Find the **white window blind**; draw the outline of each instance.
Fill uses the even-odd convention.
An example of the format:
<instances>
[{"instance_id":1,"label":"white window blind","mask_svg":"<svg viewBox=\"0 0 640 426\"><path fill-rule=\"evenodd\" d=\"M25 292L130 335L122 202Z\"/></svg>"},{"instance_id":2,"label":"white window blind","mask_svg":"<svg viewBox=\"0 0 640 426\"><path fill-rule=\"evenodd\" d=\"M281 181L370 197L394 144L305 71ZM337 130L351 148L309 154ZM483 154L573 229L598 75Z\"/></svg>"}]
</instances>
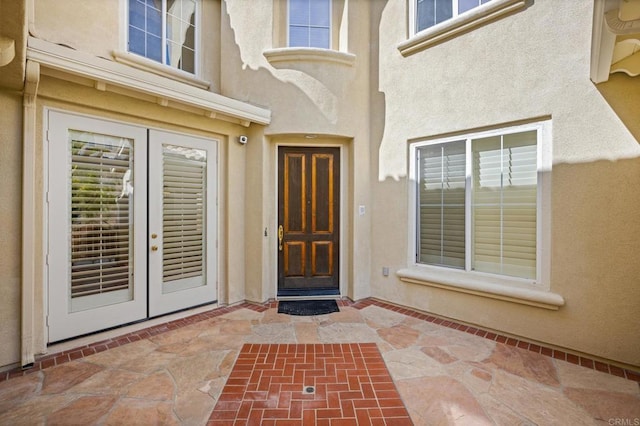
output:
<instances>
[{"instance_id":1,"label":"white window blind","mask_svg":"<svg viewBox=\"0 0 640 426\"><path fill-rule=\"evenodd\" d=\"M71 192L71 284L70 289L72 298L129 289L132 272L131 256L132 232L132 203L129 197L132 193L133 171L132 145L130 140L106 136L70 131L71 155Z\"/></svg>"},{"instance_id":2,"label":"white window blind","mask_svg":"<svg viewBox=\"0 0 640 426\"><path fill-rule=\"evenodd\" d=\"M536 130L522 133L472 140L473 162L473 270L530 278L536 278L536 239L537 161Z\"/></svg>"},{"instance_id":3,"label":"white window blind","mask_svg":"<svg viewBox=\"0 0 640 426\"><path fill-rule=\"evenodd\" d=\"M538 130L525 128L520 131L489 132L469 136L463 139L415 145L416 211L416 263L455 268L535 280L538 272L539 193Z\"/></svg>"},{"instance_id":4,"label":"white window blind","mask_svg":"<svg viewBox=\"0 0 640 426\"><path fill-rule=\"evenodd\" d=\"M206 158L206 151L170 145L163 145L163 282L169 282L189 278L200 277L199 285L204 285L205 263L205 254Z\"/></svg>"},{"instance_id":5,"label":"white window blind","mask_svg":"<svg viewBox=\"0 0 640 426\"><path fill-rule=\"evenodd\" d=\"M465 179L466 175L465 164L465 140L450 143L424 146L418 149L419 179L419 190L418 194L419 206L419 243L418 262L464 268L465 264Z\"/></svg>"},{"instance_id":6,"label":"white window blind","mask_svg":"<svg viewBox=\"0 0 640 426\"><path fill-rule=\"evenodd\" d=\"M331 4L330 0L289 0L289 47L307 47L330 48L330 42L331 36L330 32L331 22Z\"/></svg>"}]
</instances>

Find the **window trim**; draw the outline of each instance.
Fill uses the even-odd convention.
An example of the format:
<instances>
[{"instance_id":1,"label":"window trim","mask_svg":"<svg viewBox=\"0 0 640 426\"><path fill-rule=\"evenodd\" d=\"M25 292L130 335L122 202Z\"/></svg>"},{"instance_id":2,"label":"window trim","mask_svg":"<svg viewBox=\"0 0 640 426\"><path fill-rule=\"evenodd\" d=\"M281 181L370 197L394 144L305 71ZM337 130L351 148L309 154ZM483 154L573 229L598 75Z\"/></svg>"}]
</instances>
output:
<instances>
[{"instance_id":1,"label":"window trim","mask_svg":"<svg viewBox=\"0 0 640 426\"><path fill-rule=\"evenodd\" d=\"M524 124L506 125L490 130L480 130L461 133L453 136L437 137L411 141L409 148L409 203L408 250L407 269L402 269L397 273L403 281L439 286L452 287L458 291L487 293L513 297L513 294L548 292L550 288L551 215L551 175L552 157L551 120L545 119ZM468 244L465 250L465 270L417 263L418 240L417 235L417 201L416 184L417 180L416 159L417 148L422 146L501 135L537 130L537 166L538 188L537 192L536 269L536 279L528 279L474 271L470 270L470 261L469 257L471 248ZM470 234L468 230L464 237L468 242ZM464 223L468 223L469 219L467 215ZM467 169L467 180L470 178ZM471 192L467 191L466 197Z\"/></svg>"},{"instance_id":2,"label":"window trim","mask_svg":"<svg viewBox=\"0 0 640 426\"><path fill-rule=\"evenodd\" d=\"M398 44L397 48L404 57L408 56L480 27L492 21L516 12L526 7L527 0L494 0L476 7L459 15L418 32L416 30L416 24L417 0L408 0L408 39Z\"/></svg>"},{"instance_id":3,"label":"window trim","mask_svg":"<svg viewBox=\"0 0 640 426\"><path fill-rule=\"evenodd\" d=\"M264 57L276 68L282 64L287 64L297 62L321 62L347 66L353 66L355 62L355 55L345 52L320 48L312 48L306 47L294 48L289 47L285 48L268 49L263 52Z\"/></svg>"},{"instance_id":4,"label":"window trim","mask_svg":"<svg viewBox=\"0 0 640 426\"><path fill-rule=\"evenodd\" d=\"M328 47L326 48L310 46L290 46L290 16L291 0L286 0L286 47L292 49L306 48L319 49L325 49L329 50L333 49L333 27L334 23L333 14L333 2L329 0L329 34ZM310 29L310 26L306 27Z\"/></svg>"},{"instance_id":5,"label":"window trim","mask_svg":"<svg viewBox=\"0 0 640 426\"><path fill-rule=\"evenodd\" d=\"M202 74L201 69L201 44L202 2L199 0L195 0L195 10L194 59L194 72L192 73L178 68L166 63L156 61L152 59L129 50L129 18L130 4L131 0L122 0L121 7L124 25L122 33L123 35L123 42L122 51L118 52L117 58L127 58L127 64L147 70L155 68L157 73L157 69L167 69L166 74L173 77L177 77L184 81L190 80L188 76L194 76L190 84L196 82L196 86L201 85L198 78ZM166 21L166 0L162 0L163 4L163 13L162 20L164 26ZM163 47L166 42L166 34L163 34ZM148 64L147 61L153 62L156 66ZM187 76L179 76L183 74Z\"/></svg>"}]
</instances>

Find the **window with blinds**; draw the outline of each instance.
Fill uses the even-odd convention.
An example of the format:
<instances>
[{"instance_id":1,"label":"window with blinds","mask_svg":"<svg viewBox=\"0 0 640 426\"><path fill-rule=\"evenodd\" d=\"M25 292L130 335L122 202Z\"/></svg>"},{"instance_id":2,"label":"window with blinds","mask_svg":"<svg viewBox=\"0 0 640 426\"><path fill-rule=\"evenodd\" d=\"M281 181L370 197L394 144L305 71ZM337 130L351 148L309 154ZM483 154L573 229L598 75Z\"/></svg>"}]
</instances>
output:
<instances>
[{"instance_id":1,"label":"window with blinds","mask_svg":"<svg viewBox=\"0 0 640 426\"><path fill-rule=\"evenodd\" d=\"M464 140L443 144L429 145L418 148L417 154L419 174L418 179L418 203L419 207L418 224L419 243L418 248L418 262L423 263L461 268L465 268L465 186L466 170L465 161L466 153L465 148L466 144Z\"/></svg>"},{"instance_id":2,"label":"window with blinds","mask_svg":"<svg viewBox=\"0 0 640 426\"><path fill-rule=\"evenodd\" d=\"M206 151L171 145L163 145L163 281L169 285L165 287L165 292L184 288L184 282L178 285L177 281L186 280L189 287L205 285L205 240L206 224L205 220L206 200ZM176 283L173 289L170 283Z\"/></svg>"},{"instance_id":3,"label":"window with blinds","mask_svg":"<svg viewBox=\"0 0 640 426\"><path fill-rule=\"evenodd\" d=\"M97 295L131 289L132 264L131 260L133 227L132 220L133 206L130 197L133 191L133 171L132 144L130 140L80 132L70 131L71 157L71 247L70 290L72 299L84 296Z\"/></svg>"},{"instance_id":4,"label":"window with blinds","mask_svg":"<svg viewBox=\"0 0 640 426\"><path fill-rule=\"evenodd\" d=\"M289 47L305 47L330 48L331 36L330 32L331 24L331 0L289 0Z\"/></svg>"},{"instance_id":5,"label":"window with blinds","mask_svg":"<svg viewBox=\"0 0 640 426\"><path fill-rule=\"evenodd\" d=\"M538 187L538 129L482 137L472 137L448 142L417 145L415 154L417 191L416 198L416 220L417 234L416 259L418 263L456 268L530 279L535 279L537 271Z\"/></svg>"},{"instance_id":6,"label":"window with blinds","mask_svg":"<svg viewBox=\"0 0 640 426\"><path fill-rule=\"evenodd\" d=\"M472 269L479 271L528 278L536 278L537 200L537 131L530 131L521 133L472 140L473 166L473 215L473 250Z\"/></svg>"}]
</instances>

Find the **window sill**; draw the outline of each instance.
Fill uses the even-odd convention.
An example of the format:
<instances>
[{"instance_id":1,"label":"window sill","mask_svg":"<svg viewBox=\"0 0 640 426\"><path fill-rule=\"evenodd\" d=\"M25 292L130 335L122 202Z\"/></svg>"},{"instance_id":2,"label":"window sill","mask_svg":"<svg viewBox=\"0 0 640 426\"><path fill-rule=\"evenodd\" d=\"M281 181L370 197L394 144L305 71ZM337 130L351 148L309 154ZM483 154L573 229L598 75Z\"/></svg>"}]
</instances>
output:
<instances>
[{"instance_id":1,"label":"window sill","mask_svg":"<svg viewBox=\"0 0 640 426\"><path fill-rule=\"evenodd\" d=\"M121 51L113 51L112 53L115 60L120 63L142 70L185 83L201 89L208 90L210 86L209 82L197 78L193 75L189 73L157 62L132 53Z\"/></svg>"},{"instance_id":2,"label":"window sill","mask_svg":"<svg viewBox=\"0 0 640 426\"><path fill-rule=\"evenodd\" d=\"M438 268L416 266L399 270L397 274L402 282L422 285L495 299L552 310L557 310L565 304L564 298L558 294L538 289L528 288L521 284L507 284L508 279L504 279L505 283L497 283L495 279L490 282L467 272L443 270ZM501 280L501 276L496 279Z\"/></svg>"},{"instance_id":3,"label":"window sill","mask_svg":"<svg viewBox=\"0 0 640 426\"><path fill-rule=\"evenodd\" d=\"M320 48L288 47L267 50L262 53L270 64L286 62L321 62L334 63L349 66L354 66L356 56L350 53Z\"/></svg>"},{"instance_id":4,"label":"window sill","mask_svg":"<svg viewBox=\"0 0 640 426\"><path fill-rule=\"evenodd\" d=\"M398 48L401 54L406 57L447 40L458 36L499 18L512 13L526 6L526 0L495 0L495 1L487 3L458 16L426 29L416 34L407 40L399 44Z\"/></svg>"}]
</instances>

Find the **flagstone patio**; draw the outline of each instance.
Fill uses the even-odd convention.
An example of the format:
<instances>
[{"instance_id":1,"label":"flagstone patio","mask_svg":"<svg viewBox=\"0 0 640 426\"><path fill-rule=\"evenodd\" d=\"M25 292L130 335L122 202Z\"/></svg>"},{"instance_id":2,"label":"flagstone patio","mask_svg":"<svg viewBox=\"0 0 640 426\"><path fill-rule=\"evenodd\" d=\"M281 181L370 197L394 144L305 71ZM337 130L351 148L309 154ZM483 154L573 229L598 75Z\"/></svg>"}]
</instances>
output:
<instances>
[{"instance_id":1,"label":"flagstone patio","mask_svg":"<svg viewBox=\"0 0 640 426\"><path fill-rule=\"evenodd\" d=\"M640 378L636 372L539 346L369 299L360 303L341 302L340 312L320 316L300 317L278 314L276 303L261 305L248 304L216 309L40 358L32 370L0 373L0 425L121 425L290 424L345 425L349 424L482 425L540 424L631 425L640 424ZM316 355L338 350L352 360L351 352L374 357L381 353L383 363L373 360L374 368L358 363L358 380L346 379L348 388L328 387L308 373L296 374L315 387L313 394L301 396L284 385L272 389L265 403L275 403L274 409L254 410L260 414L241 416L241 404L219 404L215 411L217 402L247 400L249 381L240 376L226 384L243 347L247 353L277 346L276 352L315 351ZM381 366L386 367L394 386L375 388L376 378L384 376ZM236 412L234 420L222 419L222 409ZM280 405L285 399L289 416L285 419ZM304 406L312 411L311 416L301 417ZM403 423L402 412L408 412L411 420ZM321 402L315 391L329 402Z\"/></svg>"}]
</instances>

